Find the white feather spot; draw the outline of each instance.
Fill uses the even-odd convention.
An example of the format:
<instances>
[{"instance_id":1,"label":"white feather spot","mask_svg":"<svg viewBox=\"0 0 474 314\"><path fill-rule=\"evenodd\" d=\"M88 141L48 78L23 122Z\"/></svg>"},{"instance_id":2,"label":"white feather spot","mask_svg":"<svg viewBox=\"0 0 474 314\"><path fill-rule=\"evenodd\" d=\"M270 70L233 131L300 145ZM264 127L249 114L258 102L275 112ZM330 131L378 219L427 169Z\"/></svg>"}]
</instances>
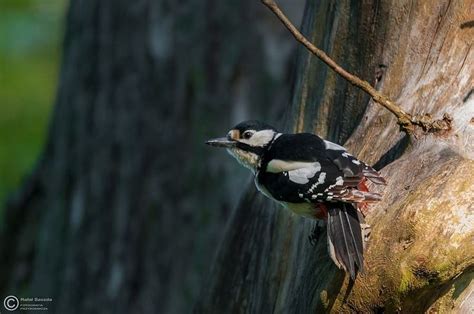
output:
<instances>
[{"instance_id":1,"label":"white feather spot","mask_svg":"<svg viewBox=\"0 0 474 314\"><path fill-rule=\"evenodd\" d=\"M343 155L342 156L347 158L352 155L348 154L350 153L345 152L341 154Z\"/></svg>"},{"instance_id":2,"label":"white feather spot","mask_svg":"<svg viewBox=\"0 0 474 314\"><path fill-rule=\"evenodd\" d=\"M297 169L289 171L288 170L289 179L294 182L300 184L305 184L309 182L309 179L313 178L317 172L321 171L321 166L319 162L315 162L313 163L307 163L307 167Z\"/></svg>"},{"instance_id":3,"label":"white feather spot","mask_svg":"<svg viewBox=\"0 0 474 314\"><path fill-rule=\"evenodd\" d=\"M344 182L343 178L340 176L336 178L336 182L335 185L338 186L342 186Z\"/></svg>"},{"instance_id":4,"label":"white feather spot","mask_svg":"<svg viewBox=\"0 0 474 314\"><path fill-rule=\"evenodd\" d=\"M360 165L361 163L359 160L355 159L353 159L352 162L353 163L357 165Z\"/></svg>"},{"instance_id":5,"label":"white feather spot","mask_svg":"<svg viewBox=\"0 0 474 314\"><path fill-rule=\"evenodd\" d=\"M323 184L325 182L326 174L325 172L321 172L318 178L318 181L311 186L309 190L309 193L312 193L317 186Z\"/></svg>"}]
</instances>

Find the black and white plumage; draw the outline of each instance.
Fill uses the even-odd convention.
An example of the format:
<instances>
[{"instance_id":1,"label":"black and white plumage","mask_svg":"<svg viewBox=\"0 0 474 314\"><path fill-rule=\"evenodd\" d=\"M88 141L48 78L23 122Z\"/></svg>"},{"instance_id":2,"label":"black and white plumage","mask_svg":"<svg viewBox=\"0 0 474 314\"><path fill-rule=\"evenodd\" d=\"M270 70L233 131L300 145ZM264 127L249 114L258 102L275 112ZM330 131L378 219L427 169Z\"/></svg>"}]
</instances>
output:
<instances>
[{"instance_id":1,"label":"black and white plumage","mask_svg":"<svg viewBox=\"0 0 474 314\"><path fill-rule=\"evenodd\" d=\"M256 186L264 194L299 215L314 219L322 219L327 221L328 246L331 257L338 267L345 269L354 279L358 271L363 271L364 223L360 210L368 203L380 200L382 195L368 191L365 181L369 180L377 184L385 184L385 180L371 167L351 155L341 146L309 133L283 134L271 126L258 121L246 121L237 125L228 133L227 137L208 141L207 144L227 148L228 152L254 173Z\"/></svg>"}]
</instances>

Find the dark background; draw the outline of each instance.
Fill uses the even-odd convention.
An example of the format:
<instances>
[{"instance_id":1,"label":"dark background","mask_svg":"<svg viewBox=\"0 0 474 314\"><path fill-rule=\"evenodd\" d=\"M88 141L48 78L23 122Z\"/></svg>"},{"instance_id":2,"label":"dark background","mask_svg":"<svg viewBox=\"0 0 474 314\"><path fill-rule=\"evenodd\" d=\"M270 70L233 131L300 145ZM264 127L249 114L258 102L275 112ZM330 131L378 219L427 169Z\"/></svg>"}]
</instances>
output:
<instances>
[{"instance_id":1,"label":"dark background","mask_svg":"<svg viewBox=\"0 0 474 314\"><path fill-rule=\"evenodd\" d=\"M178 313L190 311L209 271L230 215L250 179L250 175L222 151L214 151L204 145L205 139L225 134L230 127L245 119L261 119L282 128L284 113L289 102L296 44L270 12L258 1L83 1L21 1L1 1L0 8L0 188L2 235L2 270L0 274L0 293L27 297L53 297L52 310L59 313L106 311L112 312L151 311ZM305 1L282 1L282 5L295 23L300 24Z\"/></svg>"},{"instance_id":2,"label":"dark background","mask_svg":"<svg viewBox=\"0 0 474 314\"><path fill-rule=\"evenodd\" d=\"M0 3L0 196L3 200L0 217L0 296L52 297L51 313L189 313L293 313L468 312L474 305L473 179L465 174L474 172L473 122L472 0L450 1L412 0L390 1L278 1L283 9L308 38L344 68L363 79L411 113L429 113L437 119L448 113L453 118L452 130L443 134L418 132L410 138L401 132L393 114L370 100L367 95L344 80L293 40L277 19L259 1L171 0L120 0L24 1L8 0ZM366 220L372 227L371 238L364 255L366 271L353 282L329 259L325 240L313 247L306 241L313 223L283 210L254 190L249 173L223 152L204 146L205 139L225 134L232 125L246 118L262 119L285 131L314 133L342 145L356 157L377 167L388 181L382 201L370 207Z\"/></svg>"}]
</instances>

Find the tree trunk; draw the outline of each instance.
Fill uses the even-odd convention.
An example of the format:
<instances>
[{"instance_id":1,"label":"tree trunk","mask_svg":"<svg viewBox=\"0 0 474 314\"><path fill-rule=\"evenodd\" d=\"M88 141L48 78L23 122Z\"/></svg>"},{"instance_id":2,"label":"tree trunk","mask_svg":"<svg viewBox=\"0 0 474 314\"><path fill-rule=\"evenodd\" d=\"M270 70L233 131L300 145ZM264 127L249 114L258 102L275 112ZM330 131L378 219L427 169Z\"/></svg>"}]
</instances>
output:
<instances>
[{"instance_id":1,"label":"tree trunk","mask_svg":"<svg viewBox=\"0 0 474 314\"><path fill-rule=\"evenodd\" d=\"M401 134L393 116L335 74L303 48L299 48L292 104L287 114L286 131L308 131L345 145L355 156L377 167L388 181L382 202L371 207L367 220L372 226L372 235L365 254L366 271L353 283L328 257L325 238L313 249L307 239L313 222L292 215L258 193L251 187L234 213L210 277L204 286L196 311L204 313L240 313L403 312L407 313L438 312L467 313L474 308L474 178L474 97L472 88L474 65L472 46L473 30L472 16L474 4L472 0L456 1L375 1L307 1L302 29L311 41L324 50L345 68L370 82L401 105L406 112L429 113L439 118L446 112L453 117L453 128L447 135L419 134L410 138Z\"/></svg>"},{"instance_id":2,"label":"tree trunk","mask_svg":"<svg viewBox=\"0 0 474 314\"><path fill-rule=\"evenodd\" d=\"M291 53L296 45L256 1L236 1L190 0L183 2L162 0L108 1L73 0L68 11L60 85L47 143L43 155L30 179L7 206L5 224L1 231L0 295L14 294L20 297L53 297L52 313L181 313L190 311L224 230L225 223L248 177L245 171L237 168L222 154L211 155L204 143L207 138L222 133L239 120L250 117L273 120L280 115L289 96L288 82ZM296 17L302 4L299 0L291 9ZM268 47L279 47L278 52Z\"/></svg>"}]
</instances>

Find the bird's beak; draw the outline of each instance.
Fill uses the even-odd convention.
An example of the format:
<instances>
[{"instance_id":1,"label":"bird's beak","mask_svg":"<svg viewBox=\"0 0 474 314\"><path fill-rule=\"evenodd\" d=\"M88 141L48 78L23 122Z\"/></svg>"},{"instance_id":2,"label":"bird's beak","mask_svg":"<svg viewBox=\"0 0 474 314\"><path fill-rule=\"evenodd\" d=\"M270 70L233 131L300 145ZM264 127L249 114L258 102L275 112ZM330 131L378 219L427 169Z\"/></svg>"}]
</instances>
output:
<instances>
[{"instance_id":1,"label":"bird's beak","mask_svg":"<svg viewBox=\"0 0 474 314\"><path fill-rule=\"evenodd\" d=\"M228 138L224 137L220 138L218 138L209 140L205 143L208 145L216 147L223 147L228 148L235 147L237 143L236 141L230 140Z\"/></svg>"}]
</instances>

